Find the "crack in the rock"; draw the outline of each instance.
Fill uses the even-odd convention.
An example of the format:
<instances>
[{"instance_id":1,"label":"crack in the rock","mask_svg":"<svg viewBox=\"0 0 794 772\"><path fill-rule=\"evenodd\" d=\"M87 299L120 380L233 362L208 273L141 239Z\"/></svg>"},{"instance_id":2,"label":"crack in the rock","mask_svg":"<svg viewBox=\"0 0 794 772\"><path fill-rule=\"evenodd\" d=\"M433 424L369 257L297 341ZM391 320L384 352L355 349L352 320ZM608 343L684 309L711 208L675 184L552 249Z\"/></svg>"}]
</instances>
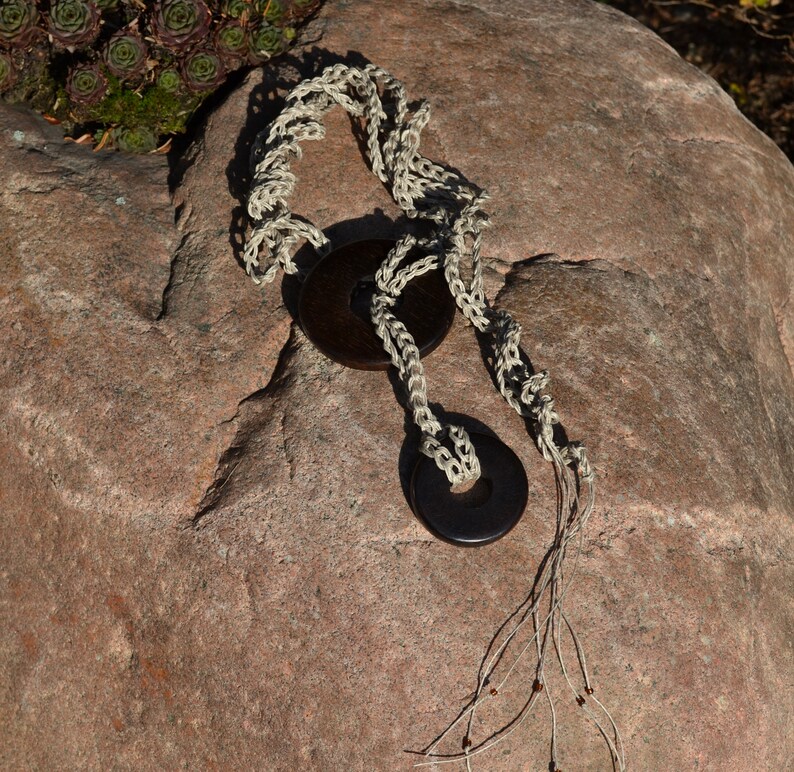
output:
<instances>
[{"instance_id":1,"label":"crack in the rock","mask_svg":"<svg viewBox=\"0 0 794 772\"><path fill-rule=\"evenodd\" d=\"M574 269L589 269L601 272L609 270L618 270L625 274L650 280L648 274L642 274L614 264L603 258L590 258L568 259L562 257L556 253L541 253L510 264L503 278L503 284L494 298L494 303L498 304L501 296L506 291L519 279L519 275L522 270L532 265L557 265Z\"/></svg>"},{"instance_id":2,"label":"crack in the rock","mask_svg":"<svg viewBox=\"0 0 794 772\"><path fill-rule=\"evenodd\" d=\"M49 194L59 186L54 184L49 187L42 187L38 188L30 186L21 186L14 189L12 193L17 194L27 193L33 195L38 195Z\"/></svg>"},{"instance_id":3,"label":"crack in the rock","mask_svg":"<svg viewBox=\"0 0 794 772\"><path fill-rule=\"evenodd\" d=\"M211 322L212 327L215 328L224 322L229 317L236 313L236 309L232 308L224 313L217 319Z\"/></svg>"},{"instance_id":4,"label":"crack in the rock","mask_svg":"<svg viewBox=\"0 0 794 772\"><path fill-rule=\"evenodd\" d=\"M739 151L751 151L761 155L767 155L766 150L762 150L754 147L746 143L735 142L725 138L715 137L688 137L682 138L671 136L666 136L662 141L681 145L692 144L701 144L712 145L718 147L726 147L735 149Z\"/></svg>"},{"instance_id":5,"label":"crack in the rock","mask_svg":"<svg viewBox=\"0 0 794 772\"><path fill-rule=\"evenodd\" d=\"M602 262L612 266L608 261L601 258L591 258L587 257L578 259L572 259L564 258L557 253L542 253L513 263L513 267L520 268L536 263L550 263L573 267L582 267L589 264Z\"/></svg>"},{"instance_id":6,"label":"crack in the rock","mask_svg":"<svg viewBox=\"0 0 794 772\"><path fill-rule=\"evenodd\" d=\"M618 272L624 276L639 282L651 290L649 297L667 316L673 316L674 312L665 302L662 289L657 278L648 273L645 269L635 263L628 267L621 265L617 265L608 259L601 257L566 259L555 253L542 253L511 264L504 275L502 287L495 293L493 304L495 308L499 306L504 293L508 293L520 279L522 269L532 265L552 265L579 271L588 270L603 274L610 272ZM704 283L710 283L710 278L691 273L692 278Z\"/></svg>"},{"instance_id":7,"label":"crack in the rock","mask_svg":"<svg viewBox=\"0 0 794 772\"><path fill-rule=\"evenodd\" d=\"M217 463L213 481L203 495L191 520L192 527L198 528L202 519L216 508L220 501L222 492L237 468L242 461L254 428L254 424L246 424L238 428L230 445L221 454ZM241 399L233 416L221 422L221 425L239 421L243 406L255 402L259 402L270 397L277 388L284 382L289 361L295 349L295 326L293 323L287 340L281 350L268 384ZM294 474L293 463L288 457L290 468L290 480Z\"/></svg>"},{"instance_id":8,"label":"crack in the rock","mask_svg":"<svg viewBox=\"0 0 794 772\"><path fill-rule=\"evenodd\" d=\"M294 458L288 447L288 437L285 424L286 422L286 414L282 412L280 423L280 428L284 453L289 469L289 479L291 483L294 480L296 471L295 462Z\"/></svg>"},{"instance_id":9,"label":"crack in the rock","mask_svg":"<svg viewBox=\"0 0 794 772\"><path fill-rule=\"evenodd\" d=\"M181 283L176 280L177 271L180 268L184 261L182 254L184 248L189 238L189 234L184 234L175 249L171 257L169 278L162 293L161 308L156 318L156 322L162 320L168 312L171 295L176 287Z\"/></svg>"},{"instance_id":10,"label":"crack in the rock","mask_svg":"<svg viewBox=\"0 0 794 772\"><path fill-rule=\"evenodd\" d=\"M590 536L587 545L583 547L582 554L588 557L592 556L596 550L605 551L613 549L616 544L625 544L627 540L636 530L636 526L627 524L621 525L620 524L606 523L598 533Z\"/></svg>"},{"instance_id":11,"label":"crack in the rock","mask_svg":"<svg viewBox=\"0 0 794 772\"><path fill-rule=\"evenodd\" d=\"M603 273L609 271L618 271L626 276L630 276L651 284L656 284L656 279L643 268L632 261L629 268L624 264L617 264L604 257L596 257L564 258L557 253L541 253L522 260L507 264L508 269L504 275L504 285L497 294L497 298L507 287L511 283L518 279L517 274L523 269L531 265L557 265L568 268L577 269L587 269ZM710 278L689 272L685 272L693 278L703 282L710 282Z\"/></svg>"},{"instance_id":12,"label":"crack in the rock","mask_svg":"<svg viewBox=\"0 0 794 772\"><path fill-rule=\"evenodd\" d=\"M200 280L207 274L211 267L210 260L206 257L207 249L201 249L201 245L192 243L202 239L202 232L191 232L183 235L172 256L169 279L164 289L160 310L155 321L160 321L173 312L172 305L174 293L184 285L188 284L187 294L184 300L185 305L189 305L192 294Z\"/></svg>"},{"instance_id":13,"label":"crack in the rock","mask_svg":"<svg viewBox=\"0 0 794 772\"><path fill-rule=\"evenodd\" d=\"M788 338L784 330L787 308L791 296L787 296L779 308L775 308L774 303L772 303L772 313L775 325L776 333L784 355L789 366L790 371L794 376L794 349L791 348Z\"/></svg>"}]
</instances>

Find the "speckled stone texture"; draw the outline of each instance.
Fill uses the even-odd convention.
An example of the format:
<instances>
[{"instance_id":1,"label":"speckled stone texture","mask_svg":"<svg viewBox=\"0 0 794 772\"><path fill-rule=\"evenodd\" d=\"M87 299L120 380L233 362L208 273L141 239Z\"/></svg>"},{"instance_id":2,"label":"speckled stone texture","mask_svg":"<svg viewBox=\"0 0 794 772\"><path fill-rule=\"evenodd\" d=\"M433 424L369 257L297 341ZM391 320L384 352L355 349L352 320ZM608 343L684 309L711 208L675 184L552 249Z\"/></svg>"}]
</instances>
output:
<instances>
[{"instance_id":1,"label":"speckled stone texture","mask_svg":"<svg viewBox=\"0 0 794 772\"><path fill-rule=\"evenodd\" d=\"M510 536L481 550L461 550L434 540L411 514L402 490L417 449L387 375L345 369L320 357L293 322L295 284L254 287L237 261L248 146L295 80L335 61L374 61L404 80L411 98L428 98L435 110L422 147L490 191L493 225L485 240L487 287L496 305L510 309L524 325L526 350L536 368L548 368L566 433L587 443L598 474L599 496L567 607L587 647L597 695L610 706L623 732L630 770L784 770L794 757L791 614L794 402L791 249L794 242L794 169L775 146L740 116L727 96L648 31L612 10L589 2L331 0L311 27L315 39L272 75L254 72L207 115L181 160L127 158L63 144L56 129L17 111L0 110L0 260L0 610L0 765L5 769L106 769L409 770L417 750L442 731L473 689L480 658L498 625L523 598L552 535L553 478L518 419L493 389L471 330L460 323L427 362L431 401L489 427L520 454L530 479L530 506ZM345 114L334 112L326 141L305 147L294 205L340 243L353 237L395 235L406 226L385 190L367 170ZM545 708L473 768L492 772L548 769L549 718ZM609 770L608 753L554 679L558 705L560 765L565 770ZM458 751L462 733L454 733L447 750Z\"/></svg>"}]
</instances>

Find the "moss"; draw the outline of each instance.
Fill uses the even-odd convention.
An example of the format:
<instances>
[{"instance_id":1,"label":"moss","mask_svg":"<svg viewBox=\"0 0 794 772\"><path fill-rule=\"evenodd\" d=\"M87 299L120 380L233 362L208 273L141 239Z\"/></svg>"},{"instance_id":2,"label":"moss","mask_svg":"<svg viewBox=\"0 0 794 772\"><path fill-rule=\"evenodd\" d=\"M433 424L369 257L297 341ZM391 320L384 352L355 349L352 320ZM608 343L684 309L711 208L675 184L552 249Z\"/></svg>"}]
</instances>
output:
<instances>
[{"instance_id":1,"label":"moss","mask_svg":"<svg viewBox=\"0 0 794 772\"><path fill-rule=\"evenodd\" d=\"M58 90L56 82L49 71L48 62L28 57L16 57L12 55L17 75L15 81L10 89L2 95L3 100L11 104L26 104L38 111L44 113L50 111L55 102Z\"/></svg>"},{"instance_id":2,"label":"moss","mask_svg":"<svg viewBox=\"0 0 794 772\"><path fill-rule=\"evenodd\" d=\"M197 95L182 95L168 91L157 84L152 85L139 92L125 88L114 76L109 76L110 85L107 96L97 105L83 112L82 116L86 122L95 122L108 126L123 125L132 128L145 126L151 128L160 134L184 133L188 119L202 101L202 97Z\"/></svg>"}]
</instances>

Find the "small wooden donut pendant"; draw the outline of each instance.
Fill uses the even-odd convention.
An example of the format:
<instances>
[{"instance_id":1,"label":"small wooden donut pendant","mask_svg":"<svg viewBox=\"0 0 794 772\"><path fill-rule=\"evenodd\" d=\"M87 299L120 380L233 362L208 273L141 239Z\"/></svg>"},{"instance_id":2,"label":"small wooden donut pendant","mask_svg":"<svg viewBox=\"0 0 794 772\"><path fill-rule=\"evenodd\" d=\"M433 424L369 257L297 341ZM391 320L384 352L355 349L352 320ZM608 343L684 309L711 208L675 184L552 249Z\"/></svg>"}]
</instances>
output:
<instances>
[{"instance_id":1,"label":"small wooden donut pendant","mask_svg":"<svg viewBox=\"0 0 794 772\"><path fill-rule=\"evenodd\" d=\"M466 493L454 493L444 473L436 465L433 459L422 455L415 466L410 487L411 503L414 511L432 533L441 539L460 546L481 546L495 541L508 533L520 519L526 507L528 495L528 483L523 465L511 448L492 436L473 432L468 432L481 466L481 477Z\"/></svg>"},{"instance_id":2,"label":"small wooden donut pendant","mask_svg":"<svg viewBox=\"0 0 794 772\"><path fill-rule=\"evenodd\" d=\"M366 370L386 370L391 363L373 326L369 311L375 288L374 276L396 242L384 239L369 239L348 244L331 252L316 265L303 284L299 299L299 319L304 332L314 345L328 357L348 367ZM415 278L406 285L394 313L412 335L422 357L431 352L443 341L454 320L456 306L441 270L434 270Z\"/></svg>"}]
</instances>

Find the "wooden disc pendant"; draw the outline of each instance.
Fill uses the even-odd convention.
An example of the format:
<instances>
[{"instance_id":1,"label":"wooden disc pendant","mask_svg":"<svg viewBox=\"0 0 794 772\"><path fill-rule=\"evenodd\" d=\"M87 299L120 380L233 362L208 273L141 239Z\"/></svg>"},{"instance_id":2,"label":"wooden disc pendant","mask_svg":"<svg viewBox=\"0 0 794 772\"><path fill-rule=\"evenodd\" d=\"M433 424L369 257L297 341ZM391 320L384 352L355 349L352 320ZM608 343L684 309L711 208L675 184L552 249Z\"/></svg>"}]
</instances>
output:
<instances>
[{"instance_id":1,"label":"wooden disc pendant","mask_svg":"<svg viewBox=\"0 0 794 772\"><path fill-rule=\"evenodd\" d=\"M415 466L410 487L411 503L414 511L432 533L441 539L460 546L481 546L495 541L508 533L520 519L526 507L528 495L528 482L523 465L511 448L492 436L469 431L469 436L481 465L481 476L467 492L454 492L445 475L430 457L422 455Z\"/></svg>"},{"instance_id":2,"label":"wooden disc pendant","mask_svg":"<svg viewBox=\"0 0 794 772\"><path fill-rule=\"evenodd\" d=\"M328 357L348 367L366 370L385 370L391 363L370 319L370 304L376 288L374 276L396 242L392 240L371 239L351 243L332 251L315 266L303 284L299 299L299 319L304 332L314 345ZM407 284L393 312L412 335L422 357L431 352L443 341L454 320L455 303L441 270L432 270L414 279Z\"/></svg>"}]
</instances>

